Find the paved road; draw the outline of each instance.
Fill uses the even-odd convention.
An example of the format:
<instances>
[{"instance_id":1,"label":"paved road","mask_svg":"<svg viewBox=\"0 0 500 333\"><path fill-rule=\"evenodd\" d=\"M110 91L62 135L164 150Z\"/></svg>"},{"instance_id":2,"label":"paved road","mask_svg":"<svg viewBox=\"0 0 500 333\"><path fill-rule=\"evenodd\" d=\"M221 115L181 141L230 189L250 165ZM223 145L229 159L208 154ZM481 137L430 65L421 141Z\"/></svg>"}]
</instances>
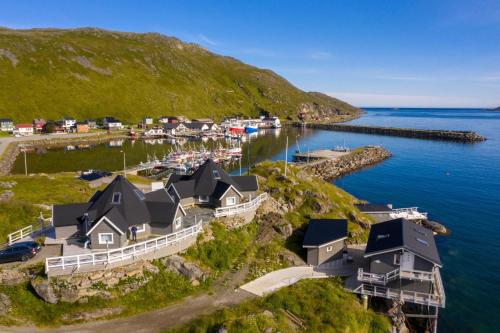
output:
<instances>
[{"instance_id":1,"label":"paved road","mask_svg":"<svg viewBox=\"0 0 500 333\"><path fill-rule=\"evenodd\" d=\"M9 144L15 142L30 142L43 140L60 139L67 139L87 137L89 136L104 135L104 133L81 133L79 134L76 133L72 134L50 135L49 134L18 137L4 137L0 138L0 155L1 157Z\"/></svg>"}]
</instances>

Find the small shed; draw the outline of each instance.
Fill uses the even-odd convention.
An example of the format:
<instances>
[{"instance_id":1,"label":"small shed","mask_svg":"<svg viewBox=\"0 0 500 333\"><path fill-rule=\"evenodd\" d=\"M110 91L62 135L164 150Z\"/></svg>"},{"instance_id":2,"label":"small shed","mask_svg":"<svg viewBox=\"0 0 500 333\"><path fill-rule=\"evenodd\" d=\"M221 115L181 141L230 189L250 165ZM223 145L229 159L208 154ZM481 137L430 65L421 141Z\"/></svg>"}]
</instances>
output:
<instances>
[{"instance_id":1,"label":"small shed","mask_svg":"<svg viewBox=\"0 0 500 333\"><path fill-rule=\"evenodd\" d=\"M314 266L316 266L333 259L341 258L345 249L345 242L348 232L348 221L345 219L311 219L308 226L303 242L303 246L307 251L307 264Z\"/></svg>"}]
</instances>

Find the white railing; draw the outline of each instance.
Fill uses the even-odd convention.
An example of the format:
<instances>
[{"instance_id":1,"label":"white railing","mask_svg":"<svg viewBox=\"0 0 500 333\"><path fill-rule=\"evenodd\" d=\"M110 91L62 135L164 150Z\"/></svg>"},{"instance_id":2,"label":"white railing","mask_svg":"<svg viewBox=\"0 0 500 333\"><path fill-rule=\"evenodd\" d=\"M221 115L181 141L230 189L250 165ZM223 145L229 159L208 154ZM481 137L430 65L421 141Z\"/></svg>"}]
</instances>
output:
<instances>
[{"instance_id":1,"label":"white railing","mask_svg":"<svg viewBox=\"0 0 500 333\"><path fill-rule=\"evenodd\" d=\"M439 268L437 267L436 267L434 276L435 280L434 285L435 285L435 289L437 293L437 294L441 296L442 304L443 307L445 307L445 302L446 300L444 288L441 277Z\"/></svg>"},{"instance_id":2,"label":"white railing","mask_svg":"<svg viewBox=\"0 0 500 333\"><path fill-rule=\"evenodd\" d=\"M376 283L386 285L387 283L400 277L406 279L422 281L434 281L434 273L425 271L415 270L406 270L396 269L392 271L385 274L381 274L366 272L363 271L363 268L358 268L358 281L366 282L371 283Z\"/></svg>"},{"instance_id":3,"label":"white railing","mask_svg":"<svg viewBox=\"0 0 500 333\"><path fill-rule=\"evenodd\" d=\"M400 217L408 219L427 219L428 212L420 212L418 211L418 207L407 207L409 208L405 208L393 209L390 213L391 217L396 218L400 218Z\"/></svg>"},{"instance_id":4,"label":"white railing","mask_svg":"<svg viewBox=\"0 0 500 333\"><path fill-rule=\"evenodd\" d=\"M9 241L9 245L12 245L13 243L18 241L31 235L33 231L33 226L31 225L28 226L9 234L8 237Z\"/></svg>"},{"instance_id":5,"label":"white railing","mask_svg":"<svg viewBox=\"0 0 500 333\"><path fill-rule=\"evenodd\" d=\"M231 216L255 209L264 201L268 198L268 194L264 192L252 200L248 202L232 206L216 208L214 214L215 217Z\"/></svg>"},{"instance_id":6,"label":"white railing","mask_svg":"<svg viewBox=\"0 0 500 333\"><path fill-rule=\"evenodd\" d=\"M383 287L371 285L362 284L353 291L361 294L396 300L401 300L412 303L432 306L443 307L445 306L444 297L438 294L432 294L398 289L394 289Z\"/></svg>"},{"instance_id":7,"label":"white railing","mask_svg":"<svg viewBox=\"0 0 500 333\"><path fill-rule=\"evenodd\" d=\"M44 222L39 222L39 225L37 227L33 227L33 225L29 225L23 228L9 234L8 235L9 245L13 245L12 244L21 240L27 237L33 237L38 236L42 234L52 228L52 225L50 221L48 225L45 224L47 220L42 221Z\"/></svg>"},{"instance_id":8,"label":"white railing","mask_svg":"<svg viewBox=\"0 0 500 333\"><path fill-rule=\"evenodd\" d=\"M144 255L158 250L159 249L174 245L203 231L201 219L196 225L190 227L174 233L162 236L132 245L107 251L77 255L46 258L45 267L46 273L54 269L65 269L69 268L76 269L86 266L102 265L103 269L109 264L137 258Z\"/></svg>"}]
</instances>

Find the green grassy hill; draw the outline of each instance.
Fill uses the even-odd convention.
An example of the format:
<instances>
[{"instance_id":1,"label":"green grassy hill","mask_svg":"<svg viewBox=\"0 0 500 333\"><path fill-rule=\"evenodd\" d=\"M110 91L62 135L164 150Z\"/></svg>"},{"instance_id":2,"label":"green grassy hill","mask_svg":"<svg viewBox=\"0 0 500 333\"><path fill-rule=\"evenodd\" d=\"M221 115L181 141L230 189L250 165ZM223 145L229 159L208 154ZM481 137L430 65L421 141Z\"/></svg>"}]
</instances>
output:
<instances>
[{"instance_id":1,"label":"green grassy hill","mask_svg":"<svg viewBox=\"0 0 500 333\"><path fill-rule=\"evenodd\" d=\"M301 91L273 72L247 65L233 58L216 55L197 45L184 43L177 39L156 34L142 34L115 32L89 28L70 30L47 29L15 30L0 28L0 117L12 117L16 122L30 121L34 118L58 119L64 116L73 116L80 119L114 116L124 121L137 122L144 116L183 115L190 117L210 117L218 119L228 115L255 116L264 111L284 117L295 119L303 112L309 119L338 120L352 118L360 111L346 103L323 94Z\"/></svg>"}]
</instances>

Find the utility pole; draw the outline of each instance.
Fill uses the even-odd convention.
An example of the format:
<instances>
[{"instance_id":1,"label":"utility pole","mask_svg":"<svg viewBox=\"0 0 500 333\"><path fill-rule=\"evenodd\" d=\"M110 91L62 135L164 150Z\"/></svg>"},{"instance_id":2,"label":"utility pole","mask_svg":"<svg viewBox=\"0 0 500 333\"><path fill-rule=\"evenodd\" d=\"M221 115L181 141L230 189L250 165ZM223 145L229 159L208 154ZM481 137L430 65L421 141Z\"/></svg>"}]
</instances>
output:
<instances>
[{"instance_id":1,"label":"utility pole","mask_svg":"<svg viewBox=\"0 0 500 333\"><path fill-rule=\"evenodd\" d=\"M23 148L24 158L25 174L25 175L29 174L27 172L27 161L26 150L27 149Z\"/></svg>"},{"instance_id":2,"label":"utility pole","mask_svg":"<svg viewBox=\"0 0 500 333\"><path fill-rule=\"evenodd\" d=\"M120 151L123 153L123 170L124 176L126 179L126 155L124 151Z\"/></svg>"},{"instance_id":3,"label":"utility pole","mask_svg":"<svg viewBox=\"0 0 500 333\"><path fill-rule=\"evenodd\" d=\"M285 178L287 175L287 171L288 155L288 135L286 138L286 142L285 159Z\"/></svg>"}]
</instances>

